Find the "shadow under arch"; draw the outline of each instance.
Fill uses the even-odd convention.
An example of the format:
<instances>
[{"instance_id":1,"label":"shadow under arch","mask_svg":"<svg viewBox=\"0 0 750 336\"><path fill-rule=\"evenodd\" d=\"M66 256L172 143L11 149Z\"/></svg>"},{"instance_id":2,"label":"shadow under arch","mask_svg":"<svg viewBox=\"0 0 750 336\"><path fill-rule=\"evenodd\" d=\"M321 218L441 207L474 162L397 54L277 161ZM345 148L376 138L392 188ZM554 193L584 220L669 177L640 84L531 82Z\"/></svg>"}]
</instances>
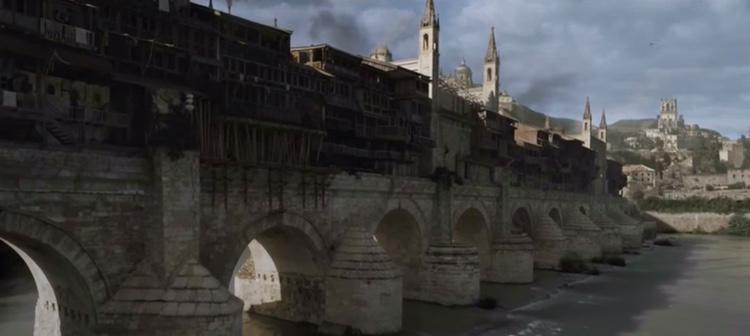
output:
<instances>
[{"instance_id":1,"label":"shadow under arch","mask_svg":"<svg viewBox=\"0 0 750 336\"><path fill-rule=\"evenodd\" d=\"M534 237L532 217L529 211L526 207L517 207L514 211L511 218L511 232L517 234L526 233L533 241Z\"/></svg>"},{"instance_id":2,"label":"shadow under arch","mask_svg":"<svg viewBox=\"0 0 750 336\"><path fill-rule=\"evenodd\" d=\"M50 222L29 214L4 209L0 209L0 240L11 247L24 260L34 279L38 295L35 310L34 335L93 335L98 320L96 307L104 302L109 295L104 279L94 261L76 240L60 228Z\"/></svg>"},{"instance_id":3,"label":"shadow under arch","mask_svg":"<svg viewBox=\"0 0 750 336\"><path fill-rule=\"evenodd\" d=\"M488 222L482 212L475 208L468 208L460 215L454 224L453 229L453 236L456 243L472 246L477 248L480 260L480 273L483 279L486 277L491 266L491 233Z\"/></svg>"},{"instance_id":4,"label":"shadow under arch","mask_svg":"<svg viewBox=\"0 0 750 336\"><path fill-rule=\"evenodd\" d=\"M274 212L250 223L238 239L242 249L233 258L226 261L232 265L232 272L226 281L231 292L243 300L245 310L294 322L307 322L317 324L321 322L325 299L324 284L325 269L328 262L328 255L322 240L310 222L297 214L286 212Z\"/></svg>"},{"instance_id":5,"label":"shadow under arch","mask_svg":"<svg viewBox=\"0 0 750 336\"><path fill-rule=\"evenodd\" d=\"M556 223L559 228L563 228L563 219L561 211L558 208L554 207L549 210L548 214L551 219Z\"/></svg>"},{"instance_id":6,"label":"shadow under arch","mask_svg":"<svg viewBox=\"0 0 750 336\"><path fill-rule=\"evenodd\" d=\"M397 208L389 211L384 215L378 223L375 229L374 235L378 243L401 271L403 278L403 288L404 296L408 298L419 288L419 273L422 267L424 250L425 249L423 235L421 231L417 220L413 214L402 208Z\"/></svg>"}]
</instances>

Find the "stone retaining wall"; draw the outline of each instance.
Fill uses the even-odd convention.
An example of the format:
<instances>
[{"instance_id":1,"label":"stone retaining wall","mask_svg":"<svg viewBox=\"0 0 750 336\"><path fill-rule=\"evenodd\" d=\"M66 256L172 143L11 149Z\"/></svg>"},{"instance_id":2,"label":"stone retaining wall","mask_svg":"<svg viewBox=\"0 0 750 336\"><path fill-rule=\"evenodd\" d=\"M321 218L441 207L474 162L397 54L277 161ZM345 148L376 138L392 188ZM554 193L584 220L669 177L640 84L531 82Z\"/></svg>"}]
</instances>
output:
<instances>
[{"instance_id":1,"label":"stone retaining wall","mask_svg":"<svg viewBox=\"0 0 750 336\"><path fill-rule=\"evenodd\" d=\"M660 232L670 231L669 229L679 232L692 232L701 231L709 233L713 233L719 231L728 227L730 218L734 215L730 214L706 213L677 213L677 214L648 211L647 213L660 221L661 226L659 228Z\"/></svg>"}]
</instances>

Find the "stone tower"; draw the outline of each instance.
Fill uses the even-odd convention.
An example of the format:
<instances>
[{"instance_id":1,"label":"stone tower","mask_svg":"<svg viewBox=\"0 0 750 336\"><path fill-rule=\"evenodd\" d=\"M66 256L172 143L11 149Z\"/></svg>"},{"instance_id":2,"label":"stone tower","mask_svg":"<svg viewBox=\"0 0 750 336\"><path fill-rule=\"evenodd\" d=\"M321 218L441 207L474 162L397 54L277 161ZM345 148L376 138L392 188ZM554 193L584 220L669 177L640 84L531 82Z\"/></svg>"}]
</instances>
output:
<instances>
[{"instance_id":1,"label":"stone tower","mask_svg":"<svg viewBox=\"0 0 750 336\"><path fill-rule=\"evenodd\" d=\"M592 126L592 117L589 97L586 98L585 108L583 116L582 133L582 137L586 148L591 148Z\"/></svg>"},{"instance_id":2,"label":"stone tower","mask_svg":"<svg viewBox=\"0 0 750 336\"><path fill-rule=\"evenodd\" d=\"M660 112L658 119L658 129L664 132L668 132L681 127L680 117L677 106L677 101L674 97L669 99L662 99L661 107ZM681 123L684 125L684 122Z\"/></svg>"},{"instance_id":3,"label":"stone tower","mask_svg":"<svg viewBox=\"0 0 750 336\"><path fill-rule=\"evenodd\" d=\"M435 8L433 0L427 0L424 14L421 21L419 33L419 49L418 66L420 74L431 77L433 83L431 84L430 97L434 99L434 93L437 87L436 83L439 79L439 20Z\"/></svg>"},{"instance_id":4,"label":"stone tower","mask_svg":"<svg viewBox=\"0 0 750 336\"><path fill-rule=\"evenodd\" d=\"M484 63L483 99L486 101L486 109L497 112L498 110L498 94L500 85L499 70L500 62L496 45L494 30L494 27L492 27L485 58Z\"/></svg>"},{"instance_id":5,"label":"stone tower","mask_svg":"<svg viewBox=\"0 0 750 336\"><path fill-rule=\"evenodd\" d=\"M606 143L607 141L607 130L606 113L604 109L602 111L601 119L598 131L598 138L602 141Z\"/></svg>"}]
</instances>

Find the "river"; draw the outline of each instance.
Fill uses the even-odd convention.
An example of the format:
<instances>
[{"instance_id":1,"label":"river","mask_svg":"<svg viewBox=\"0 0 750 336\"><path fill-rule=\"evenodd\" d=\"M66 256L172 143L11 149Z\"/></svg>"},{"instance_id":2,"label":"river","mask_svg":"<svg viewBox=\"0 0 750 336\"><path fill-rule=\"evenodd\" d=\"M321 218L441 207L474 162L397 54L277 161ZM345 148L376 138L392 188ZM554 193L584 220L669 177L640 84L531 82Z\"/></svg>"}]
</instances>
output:
<instances>
[{"instance_id":1,"label":"river","mask_svg":"<svg viewBox=\"0 0 750 336\"><path fill-rule=\"evenodd\" d=\"M491 311L474 308L450 308L415 302L405 302L403 335L416 336L468 335L487 336L510 335L516 336L615 335L750 335L750 239L716 236L678 236L682 245L677 247L657 247L645 250L638 256L628 256L629 264L626 268L606 267L600 276L588 277L539 271L537 283L527 286L517 286L482 284L483 295L497 298L501 308ZM30 335L33 322L33 310L35 293L29 273L17 272L16 276L0 278L0 335ZM262 336L309 335L314 328L280 321L260 316L249 316L245 322L245 335Z\"/></svg>"}]
</instances>

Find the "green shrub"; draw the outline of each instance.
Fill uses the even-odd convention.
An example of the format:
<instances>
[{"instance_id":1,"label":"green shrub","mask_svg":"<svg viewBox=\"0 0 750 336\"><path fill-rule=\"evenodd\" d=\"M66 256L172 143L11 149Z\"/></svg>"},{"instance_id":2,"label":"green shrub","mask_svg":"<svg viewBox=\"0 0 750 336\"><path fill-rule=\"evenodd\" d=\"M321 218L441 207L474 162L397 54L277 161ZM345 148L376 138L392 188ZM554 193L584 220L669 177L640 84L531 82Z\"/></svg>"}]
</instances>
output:
<instances>
[{"instance_id":1,"label":"green shrub","mask_svg":"<svg viewBox=\"0 0 750 336\"><path fill-rule=\"evenodd\" d=\"M638 203L641 210L648 211L655 211L667 213L704 212L709 212L726 214L750 212L750 199L736 200L725 197L713 198L709 199L701 197L692 197L684 199L676 200L656 198L651 197L643 200Z\"/></svg>"},{"instance_id":2,"label":"green shrub","mask_svg":"<svg viewBox=\"0 0 750 336\"><path fill-rule=\"evenodd\" d=\"M599 274L599 270L589 264L575 252L568 252L560 259L560 270L565 273L571 273L584 274L597 275Z\"/></svg>"},{"instance_id":3,"label":"green shrub","mask_svg":"<svg viewBox=\"0 0 750 336\"><path fill-rule=\"evenodd\" d=\"M482 297L477 303L477 307L482 309L489 310L493 310L497 308L498 304L496 299L495 298L487 297Z\"/></svg>"},{"instance_id":4,"label":"green shrub","mask_svg":"<svg viewBox=\"0 0 750 336\"><path fill-rule=\"evenodd\" d=\"M730 218L729 225L726 231L727 234L732 235L739 236L750 237L750 218L746 217L744 213L739 213L734 215Z\"/></svg>"},{"instance_id":5,"label":"green shrub","mask_svg":"<svg viewBox=\"0 0 750 336\"><path fill-rule=\"evenodd\" d=\"M728 187L728 189L733 190L745 189L746 187L745 183L743 182L738 182L736 183L730 184Z\"/></svg>"},{"instance_id":6,"label":"green shrub","mask_svg":"<svg viewBox=\"0 0 750 336\"><path fill-rule=\"evenodd\" d=\"M671 239L665 238L661 238L654 241L654 245L659 246L664 246L668 247L679 246L679 244L675 241Z\"/></svg>"},{"instance_id":7,"label":"green shrub","mask_svg":"<svg viewBox=\"0 0 750 336\"><path fill-rule=\"evenodd\" d=\"M690 231L689 233L692 234L697 234L699 235L708 234L708 232L704 230L701 226L697 226L697 227Z\"/></svg>"},{"instance_id":8,"label":"green shrub","mask_svg":"<svg viewBox=\"0 0 750 336\"><path fill-rule=\"evenodd\" d=\"M619 256L602 256L604 257L596 258L592 259L592 262L598 264L604 264L621 267L625 267L627 264L625 259Z\"/></svg>"}]
</instances>

